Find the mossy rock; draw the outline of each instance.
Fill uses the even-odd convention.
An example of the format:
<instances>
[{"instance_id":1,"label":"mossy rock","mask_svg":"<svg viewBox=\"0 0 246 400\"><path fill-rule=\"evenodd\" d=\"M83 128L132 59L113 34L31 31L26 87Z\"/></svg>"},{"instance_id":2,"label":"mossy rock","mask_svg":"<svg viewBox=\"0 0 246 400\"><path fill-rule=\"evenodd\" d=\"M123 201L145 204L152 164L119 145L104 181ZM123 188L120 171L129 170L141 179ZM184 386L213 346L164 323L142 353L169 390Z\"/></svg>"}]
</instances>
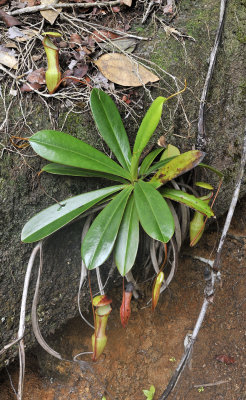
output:
<instances>
[{"instance_id":1,"label":"mossy rock","mask_svg":"<svg viewBox=\"0 0 246 400\"><path fill-rule=\"evenodd\" d=\"M83 192L105 186L103 181L44 175L36 176L45 162L34 155L30 148L20 151L12 146L7 135L2 135L1 144L7 148L2 153L0 188L1 205L0 214L1 221L0 288L1 342L3 346L11 341L17 332L20 304L25 272L32 245L25 245L20 242L20 235L22 227L31 216L51 204L54 198L58 201ZM208 61L218 25L219 15L219 3L212 0L186 0L180 3L180 10L172 25L176 30L193 37L196 41L188 40L178 41L172 35L168 37L162 26L155 31L150 21L139 34L149 36L152 41L138 45L138 51L143 58L148 58L182 82L187 78L188 88L183 95L183 105L186 117L180 105L171 119L169 111L176 109L176 99L171 100L164 110L163 121L152 140L154 146L159 135L165 135L166 141L179 147L182 151L187 150L196 145L199 102L208 67ZM245 1L231 0L228 4L225 26L209 94L206 110L206 136L207 142L205 162L221 170L225 175L224 183L216 204L216 214L221 215L227 210L230 202L240 162L245 121L245 39L243 31L246 14ZM80 270L80 241L82 222L79 221L53 235L45 244L45 261L41 292L39 314L42 332L45 336L59 327L68 319L75 315L77 308L77 293ZM64 125L63 130L102 150L105 148L92 120L90 113L79 114L71 112L67 115L69 108L62 108L51 99L51 112L57 131ZM17 101L9 116L11 134L26 137L41 129L51 129L51 124L46 110L34 94L26 94L23 106L27 116L25 125L18 126L21 110ZM168 75L162 74L166 82L172 86L170 90L163 81L151 91L153 99L160 94L166 96L175 90L175 85ZM137 124L128 118L126 124L132 144L137 130ZM30 315L31 299L34 289L36 268L32 276L26 316ZM26 322L27 328L26 344L29 348L34 343L29 318ZM0 366L17 354L15 347L0 359ZM83 291L82 298L83 309L89 305L89 294ZM150 103L149 96L145 95L143 103L143 115ZM0 105L0 118L4 119L2 103ZM242 196L246 191L245 180L241 189Z\"/></svg>"}]
</instances>

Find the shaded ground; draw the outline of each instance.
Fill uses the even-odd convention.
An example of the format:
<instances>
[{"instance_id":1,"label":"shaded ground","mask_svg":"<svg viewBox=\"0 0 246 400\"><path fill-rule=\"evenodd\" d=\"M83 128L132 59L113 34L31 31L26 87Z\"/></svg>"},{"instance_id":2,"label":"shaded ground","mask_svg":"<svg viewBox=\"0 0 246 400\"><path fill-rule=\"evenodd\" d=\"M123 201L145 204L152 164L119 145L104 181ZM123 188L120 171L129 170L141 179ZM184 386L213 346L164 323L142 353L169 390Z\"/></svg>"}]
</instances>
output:
<instances>
[{"instance_id":1,"label":"shaded ground","mask_svg":"<svg viewBox=\"0 0 246 400\"><path fill-rule=\"evenodd\" d=\"M40 210L52 204L51 196L58 200L101 187L101 183L86 179L50 176L46 174L37 175L44 162L34 155L30 148L18 148L21 142L13 140L12 135L28 137L38 130L51 128L68 132L101 150L104 148L100 137L97 133L88 108L89 90L88 85L60 88L52 98L48 98L44 83L39 93L21 93L17 90L24 82L8 77L9 85L4 70L0 74L1 93L0 100L0 124L4 131L1 137L1 163L0 195L3 206L0 210L0 239L0 296L3 300L0 305L2 343L8 343L16 333L18 321L18 305L21 300L22 285L31 246L20 244L20 233L26 221ZM63 34L60 44L60 60L62 71L66 71L71 61L79 61L81 75L87 65L92 87L99 74L94 62L100 55L99 44L89 36L96 29L120 28L131 34L149 37L149 41L139 40L132 57L139 57L157 64L156 71L162 80L151 87L151 97L167 96L178 90L174 82L162 69L176 76L181 89L185 78L189 86L182 99L178 97L165 104L162 121L150 143L155 146L160 135L165 135L166 142L178 146L181 151L190 150L196 142L199 101L207 72L209 56L213 45L219 18L219 3L212 0L188 0L178 3L178 12L175 18L164 14L162 6L167 1L155 2L153 12L144 26L141 21L149 2L140 0L135 2L131 9L123 8L118 12L100 10L95 14L94 9L82 15L80 10L68 10L69 18L64 20L61 14L52 28ZM245 46L244 23L246 14L245 1L231 0L228 4L227 16L206 109L206 127L208 143L206 164L210 164L224 172L225 178L219 202L220 214L228 205L241 154L241 146L245 114L245 73L244 50ZM80 263L80 232L66 228L66 239L63 231L56 233L49 242L49 271L44 277L43 291L39 302L45 307L40 309L40 314L45 316L42 331L46 334L61 326L65 320L75 316L78 267ZM111 81L109 89L102 84L106 78L101 77L101 87L111 92L118 105L132 145L138 125L151 100L144 88L134 89L116 85L113 91ZM20 69L14 73L26 81L29 69L46 68L46 59L39 35L26 42L14 43ZM33 26L44 31L51 31L50 25L38 13L18 17L27 28ZM82 59L77 60L80 46L71 47L71 35L76 33L80 37L86 50L92 51ZM168 28L194 37L196 41L174 37ZM8 29L2 21L0 29L4 35L2 44L9 42ZM89 31L83 30L87 21L103 24L103 27L90 27ZM30 335L27 329L26 346L32 346ZM73 16L80 20L73 25ZM8 357L14 356L12 349L8 353ZM65 245L69 247L70 253L66 252ZM54 311L49 312L51 303ZM130 110L134 118L129 117ZM246 190L243 184L242 192Z\"/></svg>"},{"instance_id":2,"label":"shaded ground","mask_svg":"<svg viewBox=\"0 0 246 400\"><path fill-rule=\"evenodd\" d=\"M204 264L192 258L192 254L208 258L215 244L217 233L212 226L196 249L183 248L178 272L169 290L162 297L154 315L145 307L149 294L149 288L145 285L146 297L139 302L133 301L132 316L126 331L121 327L119 317L120 293L110 293L113 298L113 311L109 320L108 343L105 354L105 358L93 366L95 375L89 371L83 371L76 365L63 362L58 363L49 356L44 355L40 348L28 356L24 400L101 400L105 386L114 400L140 400L145 398L142 392L153 384L156 389L155 400L160 396L179 361L183 351L183 340L188 331L193 328L202 302ZM217 289L214 303L209 310L195 346L191 370L186 370L170 399L175 400L189 399L242 400L246 399L246 358L245 354L246 334L246 321L244 317L246 306L245 288L246 278L245 250L246 230L246 220L245 201L241 201L237 209L223 253L223 287ZM78 317L68 323L56 336L49 338L49 343L66 357L85 351L90 351L91 331ZM0 396L1 400L9 400L16 399L5 370L1 375ZM232 356L235 361L228 365L215 360L218 355ZM12 366L9 371L16 387L18 371ZM106 393L106 399L110 400L110 395ZM39 367L36 358L37 354L39 359ZM221 229L224 221L220 221Z\"/></svg>"}]
</instances>

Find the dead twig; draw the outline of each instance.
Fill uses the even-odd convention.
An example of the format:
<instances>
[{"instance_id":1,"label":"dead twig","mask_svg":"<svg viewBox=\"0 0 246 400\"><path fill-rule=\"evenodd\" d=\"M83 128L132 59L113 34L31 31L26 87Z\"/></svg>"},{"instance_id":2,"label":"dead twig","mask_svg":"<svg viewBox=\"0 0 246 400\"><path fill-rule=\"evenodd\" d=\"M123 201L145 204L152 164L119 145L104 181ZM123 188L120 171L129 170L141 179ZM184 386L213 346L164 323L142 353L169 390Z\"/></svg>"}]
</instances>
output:
<instances>
[{"instance_id":1,"label":"dead twig","mask_svg":"<svg viewBox=\"0 0 246 400\"><path fill-rule=\"evenodd\" d=\"M153 0L151 0L149 3L145 13L144 14L142 20L142 24L144 24L151 12L151 10L153 6L155 3L155 1Z\"/></svg>"},{"instance_id":2,"label":"dead twig","mask_svg":"<svg viewBox=\"0 0 246 400\"><path fill-rule=\"evenodd\" d=\"M196 42L195 38L189 35L187 35L174 28L173 27L168 25L161 20L161 19L156 16L155 17L161 24L162 25L165 32L167 36L172 36L178 41L182 41L185 39L190 40Z\"/></svg>"},{"instance_id":3,"label":"dead twig","mask_svg":"<svg viewBox=\"0 0 246 400\"><path fill-rule=\"evenodd\" d=\"M120 0L115 0L113 1L106 2L84 3L85 2L79 3L59 3L47 5L40 5L31 7L27 7L10 12L8 15L15 16L15 15L28 14L37 12L45 10L49 10L61 8L63 9L66 8L82 8L99 7L97 8L112 7L121 4Z\"/></svg>"},{"instance_id":4,"label":"dead twig","mask_svg":"<svg viewBox=\"0 0 246 400\"><path fill-rule=\"evenodd\" d=\"M237 202L244 173L245 166L246 162L246 125L245 127L243 149L240 168L239 173L235 187L230 207L227 216L224 226L219 244L217 249L215 261L213 265L213 270L216 272L220 270L221 266L221 256L222 250L226 237L231 221Z\"/></svg>"},{"instance_id":5,"label":"dead twig","mask_svg":"<svg viewBox=\"0 0 246 400\"><path fill-rule=\"evenodd\" d=\"M207 309L210 303L212 303L215 291L215 282L220 280L220 267L221 254L224 243L234 212L238 199L245 168L246 160L246 125L245 127L243 147L240 167L237 180L229 209L227 215L223 230L217 250L215 260L211 269L207 267L205 269L204 278L206 283L204 293L204 299L201 310L192 334L188 334L185 339L185 351L181 360L166 388L159 400L166 400L175 387L183 371L190 360L194 344L196 340L206 314Z\"/></svg>"},{"instance_id":6,"label":"dead twig","mask_svg":"<svg viewBox=\"0 0 246 400\"><path fill-rule=\"evenodd\" d=\"M147 41L151 40L150 38L146 37L144 37L128 33L129 32L123 32L119 30L108 27L107 26L107 31L112 32L113 32L120 35L122 37L134 38L140 40ZM92 23L87 21L83 21L83 25L90 27L94 29L99 28L103 30L105 27L104 25L98 24L94 22ZM77 18L73 17L73 21L76 21L81 23L81 20ZM68 17L71 18L71 16Z\"/></svg>"},{"instance_id":7,"label":"dead twig","mask_svg":"<svg viewBox=\"0 0 246 400\"><path fill-rule=\"evenodd\" d=\"M223 381L219 381L211 383L196 385L194 385L194 388L205 387L210 387L220 385L226 383L230 382L228 381L230 380L221 380Z\"/></svg>"},{"instance_id":8,"label":"dead twig","mask_svg":"<svg viewBox=\"0 0 246 400\"><path fill-rule=\"evenodd\" d=\"M201 150L205 150L206 144L206 136L204 120L204 112L208 91L212 77L213 72L216 60L218 49L220 42L224 23L227 0L221 0L220 10L219 25L214 44L213 48L210 55L210 61L208 70L206 78L201 97L200 102L198 121L197 148Z\"/></svg>"}]
</instances>

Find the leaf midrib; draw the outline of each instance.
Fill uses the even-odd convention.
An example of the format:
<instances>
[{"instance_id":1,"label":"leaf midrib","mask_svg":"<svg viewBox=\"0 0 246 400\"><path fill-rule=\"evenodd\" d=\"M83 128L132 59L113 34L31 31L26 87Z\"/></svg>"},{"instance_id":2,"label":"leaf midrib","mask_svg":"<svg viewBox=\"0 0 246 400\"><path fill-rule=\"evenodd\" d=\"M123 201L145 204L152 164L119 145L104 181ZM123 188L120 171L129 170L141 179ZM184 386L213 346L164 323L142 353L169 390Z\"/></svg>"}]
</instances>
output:
<instances>
[{"instance_id":1,"label":"leaf midrib","mask_svg":"<svg viewBox=\"0 0 246 400\"><path fill-rule=\"evenodd\" d=\"M121 149L120 143L117 138L118 137L114 134L114 130L112 124L110 123L110 119L108 117L108 113L107 115L106 109L103 103L102 106L104 110L107 120L116 140L117 146L120 153L124 160L127 167L129 171L130 163L128 166L128 163L126 159L125 158L123 151Z\"/></svg>"},{"instance_id":2,"label":"leaf midrib","mask_svg":"<svg viewBox=\"0 0 246 400\"><path fill-rule=\"evenodd\" d=\"M159 232L161 236L162 238L163 236L163 235L161 231L157 222L157 219L152 207L151 203L148 201L148 199L145 194L143 190L140 185L139 186L143 193L145 197L148 202L148 204L149 204L153 214L155 217L155 221L158 228Z\"/></svg>"},{"instance_id":3,"label":"leaf midrib","mask_svg":"<svg viewBox=\"0 0 246 400\"><path fill-rule=\"evenodd\" d=\"M125 268L127 256L126 255L128 254L129 242L129 234L127 235L127 239L126 250L124 260L124 272L123 270L124 276L126 272L126 268ZM131 222L132 220L132 218L131 218L134 205L134 198L132 203L129 221ZM130 223L129 222L128 227L130 227ZM129 233L129 228L128 231Z\"/></svg>"},{"instance_id":4,"label":"leaf midrib","mask_svg":"<svg viewBox=\"0 0 246 400\"><path fill-rule=\"evenodd\" d=\"M68 150L64 147L63 147L56 145L51 144L47 142L43 141L42 142L37 140L30 140L30 142L33 142L41 145L45 145L46 147L55 148L62 150ZM81 157L82 156L90 160L93 160L93 157L90 158L88 155L79 153L74 150L69 150L69 152L70 152L77 155ZM122 167L109 158L110 162L116 163L115 164L115 166L124 172L128 173ZM101 161L101 160L96 159L96 161L100 164L109 168L112 170L113 167L109 166ZM71 164L63 164L66 165L70 165L71 167ZM103 154L99 153L103 156L105 155ZM126 178L129 179L129 176ZM81 167L82 169L84 168L82 167ZM126 177L126 175L123 176ZM94 150L96 150L95 148ZM51 159L50 161L52 161ZM114 173L113 175L115 175Z\"/></svg>"},{"instance_id":5,"label":"leaf midrib","mask_svg":"<svg viewBox=\"0 0 246 400\"><path fill-rule=\"evenodd\" d=\"M119 206L120 206L125 199L124 197L119 204L118 205L118 206L111 215L111 217L109 218L107 223L106 223L104 231L108 230L107 229L107 228L111 222L116 213L118 213ZM104 240L103 235L102 236L101 234L100 239L96 247L98 249L100 244L100 250L101 248L101 242L105 241ZM90 262L90 264L94 263L95 256L95 252L92 259ZM128 190L130 193L130 188ZM122 215L123 217L123 214Z\"/></svg>"}]
</instances>

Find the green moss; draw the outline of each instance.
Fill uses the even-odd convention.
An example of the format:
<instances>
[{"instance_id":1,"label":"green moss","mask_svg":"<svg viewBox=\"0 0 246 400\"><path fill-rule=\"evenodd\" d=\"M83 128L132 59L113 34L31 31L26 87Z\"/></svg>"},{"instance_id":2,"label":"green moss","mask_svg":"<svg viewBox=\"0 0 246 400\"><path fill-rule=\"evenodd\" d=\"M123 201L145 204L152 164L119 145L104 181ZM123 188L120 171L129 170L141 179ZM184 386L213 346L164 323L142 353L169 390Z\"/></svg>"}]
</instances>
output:
<instances>
[{"instance_id":1,"label":"green moss","mask_svg":"<svg viewBox=\"0 0 246 400\"><path fill-rule=\"evenodd\" d=\"M239 28L236 34L236 36L239 42L245 44L246 42L246 35L245 30L244 30L241 28Z\"/></svg>"},{"instance_id":2,"label":"green moss","mask_svg":"<svg viewBox=\"0 0 246 400\"><path fill-rule=\"evenodd\" d=\"M242 81L239 86L241 90L243 95L245 96L246 94L246 80Z\"/></svg>"},{"instance_id":3,"label":"green moss","mask_svg":"<svg viewBox=\"0 0 246 400\"><path fill-rule=\"evenodd\" d=\"M59 121L59 126L62 126L66 117L66 121L63 128L63 131L79 139L80 139L93 146L100 149L101 147L101 143L100 136L96 133L95 124L93 128L92 125L94 122L90 122L89 118L85 118L82 114L70 113L67 117L67 113L63 113L65 114L61 114ZM93 136L92 134L93 131Z\"/></svg>"}]
</instances>

